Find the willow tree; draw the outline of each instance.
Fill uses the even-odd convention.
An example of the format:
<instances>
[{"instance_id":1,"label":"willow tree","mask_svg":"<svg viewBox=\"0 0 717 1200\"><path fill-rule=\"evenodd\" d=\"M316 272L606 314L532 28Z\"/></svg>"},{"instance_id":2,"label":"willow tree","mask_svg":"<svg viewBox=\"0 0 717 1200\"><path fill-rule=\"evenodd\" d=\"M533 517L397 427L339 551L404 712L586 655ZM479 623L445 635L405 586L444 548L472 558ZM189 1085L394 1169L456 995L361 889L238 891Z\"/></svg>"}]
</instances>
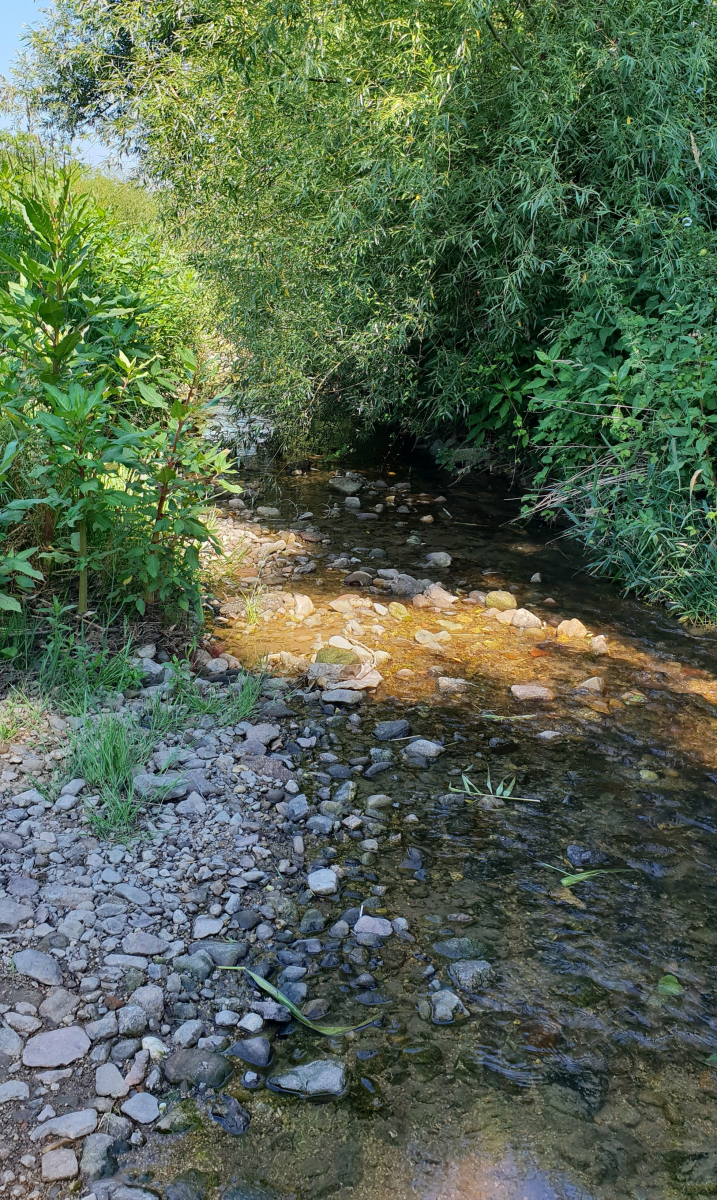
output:
<instances>
[{"instance_id":1,"label":"willow tree","mask_svg":"<svg viewBox=\"0 0 717 1200\"><path fill-rule=\"evenodd\" d=\"M455 0L251 0L59 0L55 17L31 38L21 84L52 122L68 129L99 128L137 154L197 256L222 282L228 320L242 345L245 394L274 408L295 431L305 431L322 407L425 430L465 417L475 432L501 425L524 437L521 371L568 311L599 295L601 302L648 274L667 281L680 275L687 221L711 229L714 212L715 116L711 78L715 57L715 7L703 0L521 0Z\"/></svg>"}]
</instances>

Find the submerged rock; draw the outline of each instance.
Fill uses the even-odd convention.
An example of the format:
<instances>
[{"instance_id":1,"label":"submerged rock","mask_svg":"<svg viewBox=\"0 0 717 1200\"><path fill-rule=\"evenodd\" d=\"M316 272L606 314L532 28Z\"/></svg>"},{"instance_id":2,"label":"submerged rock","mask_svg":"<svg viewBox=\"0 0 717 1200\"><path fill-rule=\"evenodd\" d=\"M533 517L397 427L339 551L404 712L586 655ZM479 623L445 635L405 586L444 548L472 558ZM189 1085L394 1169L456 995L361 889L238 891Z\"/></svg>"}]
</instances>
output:
<instances>
[{"instance_id":1,"label":"submerged rock","mask_svg":"<svg viewBox=\"0 0 717 1200\"><path fill-rule=\"evenodd\" d=\"M470 992L474 991L480 986L484 986L490 979L492 972L491 964L484 959L462 959L454 962L449 968L448 974L456 985L462 989Z\"/></svg>"},{"instance_id":2,"label":"submerged rock","mask_svg":"<svg viewBox=\"0 0 717 1200\"><path fill-rule=\"evenodd\" d=\"M292 1093L308 1097L326 1095L341 1096L346 1088L346 1068L343 1063L333 1060L316 1060L310 1063L300 1065L282 1074L271 1077L268 1081L269 1086L278 1091Z\"/></svg>"},{"instance_id":3,"label":"submerged rock","mask_svg":"<svg viewBox=\"0 0 717 1200\"><path fill-rule=\"evenodd\" d=\"M464 959L471 960L474 955L481 949L473 939L467 938L453 937L445 940L434 943L433 948L435 952L443 957L455 960L460 960Z\"/></svg>"},{"instance_id":4,"label":"submerged rock","mask_svg":"<svg viewBox=\"0 0 717 1200\"><path fill-rule=\"evenodd\" d=\"M431 995L431 1005L432 1011L431 1018L434 1024L447 1024L452 1022L456 1013L467 1015L468 1010L458 996L449 989L442 989Z\"/></svg>"}]
</instances>

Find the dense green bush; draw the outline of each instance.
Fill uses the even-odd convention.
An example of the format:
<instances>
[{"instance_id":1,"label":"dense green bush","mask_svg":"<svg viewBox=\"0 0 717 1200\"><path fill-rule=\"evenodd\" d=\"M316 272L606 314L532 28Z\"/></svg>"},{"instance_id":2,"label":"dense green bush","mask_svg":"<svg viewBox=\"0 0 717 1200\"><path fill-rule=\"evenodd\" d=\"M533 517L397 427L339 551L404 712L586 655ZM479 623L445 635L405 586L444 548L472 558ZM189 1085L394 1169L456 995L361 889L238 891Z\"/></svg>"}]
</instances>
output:
<instances>
[{"instance_id":1,"label":"dense green bush","mask_svg":"<svg viewBox=\"0 0 717 1200\"><path fill-rule=\"evenodd\" d=\"M715 9L699 0L678 0L667 8L656 0L536 0L515 8L494 1L370 0L278 7L270 0L151 0L98 6L93 0L59 0L53 18L33 36L19 87L24 102L67 130L96 126L131 147L159 188L165 211L189 239L196 262L215 281L240 357L244 403L270 409L292 442L310 440L327 410L364 425L466 436L469 450L490 444L523 460L552 491L538 501L545 511L561 511L596 549L596 564L641 592L673 602L689 616L715 616L710 590L713 495L709 356L714 320L709 279L714 258L715 190Z\"/></svg>"},{"instance_id":2,"label":"dense green bush","mask_svg":"<svg viewBox=\"0 0 717 1200\"><path fill-rule=\"evenodd\" d=\"M76 577L79 614L88 611L90 581L96 580L95 595L143 611L155 600L187 610L198 603L199 547L213 538L201 517L216 481L228 471L227 452L216 449L200 433L212 405L221 395L215 362L205 361L175 341L182 324L182 306L165 278L159 300L148 298L146 282L128 269L134 260L110 250L113 227L88 190L79 188L76 168L48 168L6 188L11 215L22 218L23 227L5 240L0 257L12 275L0 289L0 406L8 439L0 469L0 524L6 552L0 568L0 580L22 591L46 577L53 587L68 588ZM5 591L0 606L18 611L19 599ZM128 291L130 281L140 283L140 291ZM235 486L222 478L223 489Z\"/></svg>"}]
</instances>

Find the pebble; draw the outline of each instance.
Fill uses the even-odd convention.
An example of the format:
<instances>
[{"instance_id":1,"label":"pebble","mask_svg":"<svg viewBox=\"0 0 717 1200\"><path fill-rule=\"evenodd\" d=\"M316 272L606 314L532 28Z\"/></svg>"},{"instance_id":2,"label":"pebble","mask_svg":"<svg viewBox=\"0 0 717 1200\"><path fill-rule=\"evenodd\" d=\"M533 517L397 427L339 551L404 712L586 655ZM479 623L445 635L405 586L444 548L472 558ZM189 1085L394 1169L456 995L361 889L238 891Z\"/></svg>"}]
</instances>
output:
<instances>
[{"instance_id":1,"label":"pebble","mask_svg":"<svg viewBox=\"0 0 717 1200\"><path fill-rule=\"evenodd\" d=\"M448 974L455 984L464 990L471 992L475 991L478 986L484 986L490 979L492 972L491 964L485 960L464 959L453 962L448 970Z\"/></svg>"},{"instance_id":2,"label":"pebble","mask_svg":"<svg viewBox=\"0 0 717 1200\"><path fill-rule=\"evenodd\" d=\"M30 920L33 916L33 909L14 901L4 898L0 900L0 932L14 932L20 924Z\"/></svg>"},{"instance_id":3,"label":"pebble","mask_svg":"<svg viewBox=\"0 0 717 1200\"><path fill-rule=\"evenodd\" d=\"M267 1067L272 1059L272 1051L271 1044L266 1037L251 1037L235 1043L228 1049L227 1054L237 1057L250 1065L257 1067Z\"/></svg>"},{"instance_id":4,"label":"pebble","mask_svg":"<svg viewBox=\"0 0 717 1200\"><path fill-rule=\"evenodd\" d=\"M486 608L494 608L500 611L507 611L513 609L517 609L517 602L514 595L509 592L501 590L497 590L486 593L484 601Z\"/></svg>"},{"instance_id":5,"label":"pebble","mask_svg":"<svg viewBox=\"0 0 717 1200\"><path fill-rule=\"evenodd\" d=\"M363 915L358 920L354 926L354 934L374 934L381 938L387 938L394 932L392 924L387 919L380 917L374 917L367 915Z\"/></svg>"},{"instance_id":6,"label":"pebble","mask_svg":"<svg viewBox=\"0 0 717 1200\"><path fill-rule=\"evenodd\" d=\"M48 1120L31 1131L30 1136L31 1141L39 1141L50 1135L73 1140L86 1136L94 1131L97 1125L97 1112L93 1107L61 1115Z\"/></svg>"},{"instance_id":7,"label":"pebble","mask_svg":"<svg viewBox=\"0 0 717 1200\"><path fill-rule=\"evenodd\" d=\"M548 688L542 685L535 683L526 683L524 684L515 684L511 686L511 692L518 700L553 700L555 697L553 692Z\"/></svg>"},{"instance_id":8,"label":"pebble","mask_svg":"<svg viewBox=\"0 0 717 1200\"><path fill-rule=\"evenodd\" d=\"M18 1080L10 1080L0 1085L0 1105L12 1101L21 1101L29 1099L30 1094L28 1085L26 1082Z\"/></svg>"},{"instance_id":9,"label":"pebble","mask_svg":"<svg viewBox=\"0 0 717 1200\"><path fill-rule=\"evenodd\" d=\"M581 621L576 618L568 620L564 620L560 622L557 628L557 632L559 636L564 636L573 639L588 637L588 630Z\"/></svg>"}]
</instances>

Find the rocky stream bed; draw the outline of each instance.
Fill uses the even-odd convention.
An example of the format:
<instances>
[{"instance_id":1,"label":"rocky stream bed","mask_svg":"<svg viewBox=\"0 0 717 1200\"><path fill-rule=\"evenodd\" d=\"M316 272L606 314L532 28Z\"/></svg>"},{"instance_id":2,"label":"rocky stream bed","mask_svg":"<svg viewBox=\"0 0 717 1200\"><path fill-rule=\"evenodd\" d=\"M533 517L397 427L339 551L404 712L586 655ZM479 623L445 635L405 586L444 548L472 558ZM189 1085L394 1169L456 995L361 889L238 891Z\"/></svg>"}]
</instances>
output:
<instances>
[{"instance_id":1,"label":"rocky stream bed","mask_svg":"<svg viewBox=\"0 0 717 1200\"><path fill-rule=\"evenodd\" d=\"M148 801L138 837L126 844L98 841L87 821L94 797L62 768L73 723L50 712L0 754L0 1015L0 1193L21 1200L95 1195L96 1200L304 1200L344 1193L353 1197L414 1196L427 1200L554 1200L717 1196L717 1014L715 1010L717 775L714 737L717 694L714 641L585 577L578 560L541 530L510 527L498 490L466 483L441 496L431 475L421 480L305 472L288 480L250 479L247 497L216 512L216 528L229 557L213 569L207 634L196 662L197 688L231 698L246 670L267 669L257 710L237 725L207 716L165 735L135 782ZM106 712L138 716L172 690L172 672L160 640L136 649L145 684L138 695L114 697ZM238 966L272 983L315 1024L359 1028L326 1036L304 1026Z\"/></svg>"}]
</instances>

